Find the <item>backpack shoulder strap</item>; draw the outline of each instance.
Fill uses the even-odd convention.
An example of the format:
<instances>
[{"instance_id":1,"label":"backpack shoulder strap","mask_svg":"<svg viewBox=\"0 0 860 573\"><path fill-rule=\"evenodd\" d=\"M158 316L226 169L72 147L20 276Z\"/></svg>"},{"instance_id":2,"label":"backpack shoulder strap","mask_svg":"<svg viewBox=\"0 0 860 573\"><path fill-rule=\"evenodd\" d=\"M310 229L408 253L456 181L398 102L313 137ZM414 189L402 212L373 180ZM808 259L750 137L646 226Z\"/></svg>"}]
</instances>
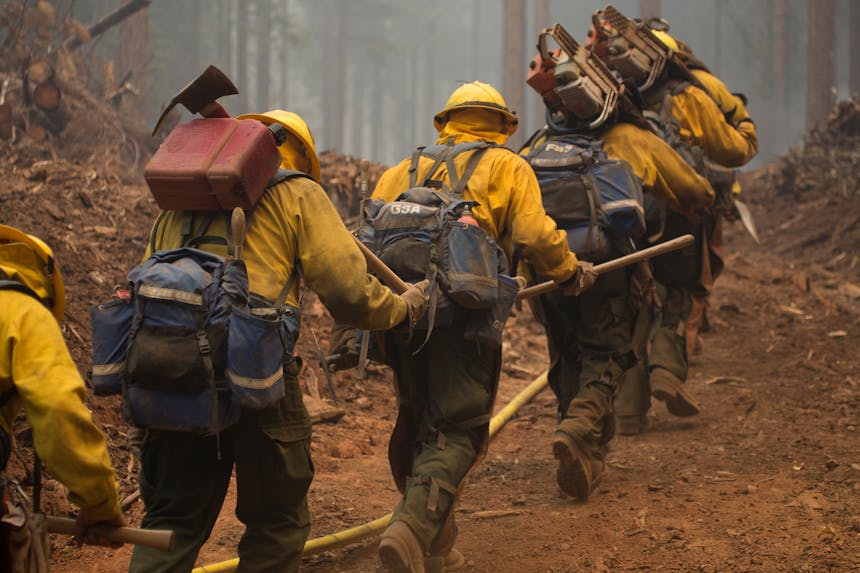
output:
<instances>
[{"instance_id":1,"label":"backpack shoulder strap","mask_svg":"<svg viewBox=\"0 0 860 573\"><path fill-rule=\"evenodd\" d=\"M451 187L451 193L456 197L461 197L467 181L474 171L485 151L496 144L486 141L479 141L475 142L467 142L455 145L451 149L446 160L448 168L448 176ZM475 151L469 159L465 167L462 175L458 175L454 159L461 154L471 151Z\"/></svg>"},{"instance_id":2,"label":"backpack shoulder strap","mask_svg":"<svg viewBox=\"0 0 860 573\"><path fill-rule=\"evenodd\" d=\"M454 146L452 137L445 146L434 146L431 148L432 152L426 152L427 148L419 148L417 153L435 159L435 162L427 172L419 184L419 186L428 186L428 182L430 181L437 170L447 158ZM416 164L416 171L417 169L417 162Z\"/></svg>"},{"instance_id":3,"label":"backpack shoulder strap","mask_svg":"<svg viewBox=\"0 0 860 573\"><path fill-rule=\"evenodd\" d=\"M418 147L413 154L408 172L409 172L409 187L412 188L416 186L417 180L417 170L420 158L425 147Z\"/></svg>"},{"instance_id":4,"label":"backpack shoulder strap","mask_svg":"<svg viewBox=\"0 0 860 573\"><path fill-rule=\"evenodd\" d=\"M295 178L302 177L314 180L311 176L306 173L297 170L285 169L279 169L266 186L270 187L280 183Z\"/></svg>"},{"instance_id":5,"label":"backpack shoulder strap","mask_svg":"<svg viewBox=\"0 0 860 573\"><path fill-rule=\"evenodd\" d=\"M452 195L458 198L462 197L464 191L467 183L477 167L486 151L491 147L486 145L475 150L469 158L466 164L464 171L460 177L453 184L453 178L456 177L455 172L452 157L449 169L449 178L452 178Z\"/></svg>"},{"instance_id":6,"label":"backpack shoulder strap","mask_svg":"<svg viewBox=\"0 0 860 573\"><path fill-rule=\"evenodd\" d=\"M28 295L38 300L40 300L39 296L31 289L23 283L19 281L8 279L0 279L0 290L14 290Z\"/></svg>"}]
</instances>

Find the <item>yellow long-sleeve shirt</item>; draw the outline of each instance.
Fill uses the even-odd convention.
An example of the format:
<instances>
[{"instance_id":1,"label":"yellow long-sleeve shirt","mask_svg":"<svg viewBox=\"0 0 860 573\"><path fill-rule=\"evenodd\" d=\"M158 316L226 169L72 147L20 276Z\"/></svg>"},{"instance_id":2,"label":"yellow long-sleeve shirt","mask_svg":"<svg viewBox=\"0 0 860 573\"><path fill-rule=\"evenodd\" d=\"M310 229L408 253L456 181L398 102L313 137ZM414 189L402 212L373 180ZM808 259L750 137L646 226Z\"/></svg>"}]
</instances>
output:
<instances>
[{"instance_id":1,"label":"yellow long-sleeve shirt","mask_svg":"<svg viewBox=\"0 0 860 573\"><path fill-rule=\"evenodd\" d=\"M508 149L499 147L487 149L469 180L463 194L464 198L480 203L471 213L485 232L500 242L510 262L514 248L542 276L562 283L571 277L577 266L576 256L569 249L564 231L557 229L555 222L547 216L542 204L539 186L531 168L523 159ZM506 136L483 125L480 111L461 111L446 123L437 142L441 144L453 138L455 143L471 142L484 140L502 144L506 141ZM390 202L409 187L409 168L411 161L411 157L386 171L380 179L373 194L373 198ZM418 167L418 181L423 178L434 162L431 158L421 157ZM461 175L472 152L465 152L455 158L456 174ZM447 166L442 164L433 175L433 179L441 180L450 186Z\"/></svg>"},{"instance_id":2,"label":"yellow long-sleeve shirt","mask_svg":"<svg viewBox=\"0 0 860 573\"><path fill-rule=\"evenodd\" d=\"M703 149L707 158L725 167L740 167L750 161L757 153L757 139L753 125L752 133L748 132L748 127L740 128L728 122L717 104L708 93L693 85L689 85L672 97L672 115L680 124L680 136L682 140ZM750 126L751 122L743 122L739 126Z\"/></svg>"},{"instance_id":3,"label":"yellow long-sleeve shirt","mask_svg":"<svg viewBox=\"0 0 860 573\"><path fill-rule=\"evenodd\" d=\"M0 410L0 426L11 436L16 413L23 406L26 417L33 430L35 448L48 470L69 489L69 498L87 518L94 521L109 520L120 514L115 477L102 432L94 425L91 415L84 404L85 386L72 360L55 319L45 307L29 295L10 290L0 290L0 393L15 388L18 392Z\"/></svg>"},{"instance_id":4,"label":"yellow long-sleeve shirt","mask_svg":"<svg viewBox=\"0 0 860 573\"><path fill-rule=\"evenodd\" d=\"M634 172L641 181L644 191L669 202L672 207L681 212L691 213L710 206L714 199L714 192L708 181L701 176L666 143L653 133L630 123L618 122L605 129L600 136L604 143L604 149L610 158L623 160L630 164Z\"/></svg>"},{"instance_id":5,"label":"yellow long-sleeve shirt","mask_svg":"<svg viewBox=\"0 0 860 573\"><path fill-rule=\"evenodd\" d=\"M700 69L692 69L691 72L708 93L717 103L724 115L729 119L730 123L753 138L757 146L757 136L755 126L749 113L741 99L732 93L722 80L707 71ZM750 123L744 127L744 123Z\"/></svg>"},{"instance_id":6,"label":"yellow long-sleeve shirt","mask_svg":"<svg viewBox=\"0 0 860 573\"><path fill-rule=\"evenodd\" d=\"M275 302L298 261L306 285L314 290L335 319L362 329L387 330L403 321L407 314L405 302L368 273L365 260L324 191L316 182L300 176L278 184L265 191L248 218L243 257L247 267L250 291ZM181 243L182 212L169 211L155 229L155 245L157 249L177 248ZM225 218L218 215L206 235L226 236ZM297 280L285 301L298 307L299 285ZM226 246L205 244L200 247L222 256L227 254ZM194 223L199 223L201 215L196 214Z\"/></svg>"}]
</instances>

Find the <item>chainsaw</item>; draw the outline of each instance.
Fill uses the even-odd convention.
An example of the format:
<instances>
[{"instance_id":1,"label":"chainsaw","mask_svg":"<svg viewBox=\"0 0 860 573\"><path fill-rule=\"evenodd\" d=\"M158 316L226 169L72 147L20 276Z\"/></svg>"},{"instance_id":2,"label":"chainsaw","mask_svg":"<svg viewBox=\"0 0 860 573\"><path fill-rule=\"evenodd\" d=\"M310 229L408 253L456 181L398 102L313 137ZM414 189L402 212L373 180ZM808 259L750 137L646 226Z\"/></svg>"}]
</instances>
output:
<instances>
[{"instance_id":1,"label":"chainsaw","mask_svg":"<svg viewBox=\"0 0 860 573\"><path fill-rule=\"evenodd\" d=\"M527 83L541 95L549 111L549 115L572 115L576 120L587 121L590 129L598 127L611 117L618 105L620 96L623 91L622 86L605 64L578 43L560 24L556 23L553 27L542 30L539 35L538 52L530 64ZM551 37L559 47L553 50L549 50L548 41Z\"/></svg>"}]
</instances>

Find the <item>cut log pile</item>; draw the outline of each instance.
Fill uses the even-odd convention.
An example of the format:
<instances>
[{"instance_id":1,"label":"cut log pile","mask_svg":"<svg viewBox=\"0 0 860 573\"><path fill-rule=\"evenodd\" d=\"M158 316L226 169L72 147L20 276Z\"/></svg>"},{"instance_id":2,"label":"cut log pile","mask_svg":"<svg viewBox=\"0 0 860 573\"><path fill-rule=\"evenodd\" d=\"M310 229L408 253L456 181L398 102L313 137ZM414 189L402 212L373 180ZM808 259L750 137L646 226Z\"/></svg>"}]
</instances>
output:
<instances>
[{"instance_id":1,"label":"cut log pile","mask_svg":"<svg viewBox=\"0 0 860 573\"><path fill-rule=\"evenodd\" d=\"M361 159L342 155L329 151L320 154L321 173L322 183L333 203L349 227L354 229L358 220L361 195L361 186L359 168ZM368 172L368 181L367 190L368 194L372 193L378 180L385 169L384 165L371 163Z\"/></svg>"},{"instance_id":2,"label":"cut log pile","mask_svg":"<svg viewBox=\"0 0 860 573\"><path fill-rule=\"evenodd\" d=\"M140 118L123 116L118 109L123 94L137 92L131 81L133 70L128 70L119 85L113 79L112 62L100 63L78 48L119 22L118 9L89 27L72 18L61 18L51 3L41 0L37 2L9 1L0 6L0 146L16 156L25 155L29 160L62 159L78 162L108 157L108 167L125 179L136 179L138 169L127 169L129 165L138 166L149 157L155 142L148 136ZM133 0L121 6L123 18L148 5L151 0Z\"/></svg>"}]
</instances>

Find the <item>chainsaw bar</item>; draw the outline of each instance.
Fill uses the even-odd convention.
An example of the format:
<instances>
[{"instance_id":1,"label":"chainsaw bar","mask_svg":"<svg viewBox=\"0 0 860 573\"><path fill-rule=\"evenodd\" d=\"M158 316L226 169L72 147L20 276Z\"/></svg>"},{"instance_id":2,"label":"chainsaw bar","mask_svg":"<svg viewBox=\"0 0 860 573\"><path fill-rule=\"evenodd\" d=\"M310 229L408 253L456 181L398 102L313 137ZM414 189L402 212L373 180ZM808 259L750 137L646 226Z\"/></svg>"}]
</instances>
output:
<instances>
[{"instance_id":1,"label":"chainsaw bar","mask_svg":"<svg viewBox=\"0 0 860 573\"><path fill-rule=\"evenodd\" d=\"M638 23L626 17L612 5L607 5L601 14L617 32L634 48L649 60L650 72L644 83L638 87L642 92L650 88L663 72L667 63L674 55L673 50L660 41L644 23Z\"/></svg>"}]
</instances>

